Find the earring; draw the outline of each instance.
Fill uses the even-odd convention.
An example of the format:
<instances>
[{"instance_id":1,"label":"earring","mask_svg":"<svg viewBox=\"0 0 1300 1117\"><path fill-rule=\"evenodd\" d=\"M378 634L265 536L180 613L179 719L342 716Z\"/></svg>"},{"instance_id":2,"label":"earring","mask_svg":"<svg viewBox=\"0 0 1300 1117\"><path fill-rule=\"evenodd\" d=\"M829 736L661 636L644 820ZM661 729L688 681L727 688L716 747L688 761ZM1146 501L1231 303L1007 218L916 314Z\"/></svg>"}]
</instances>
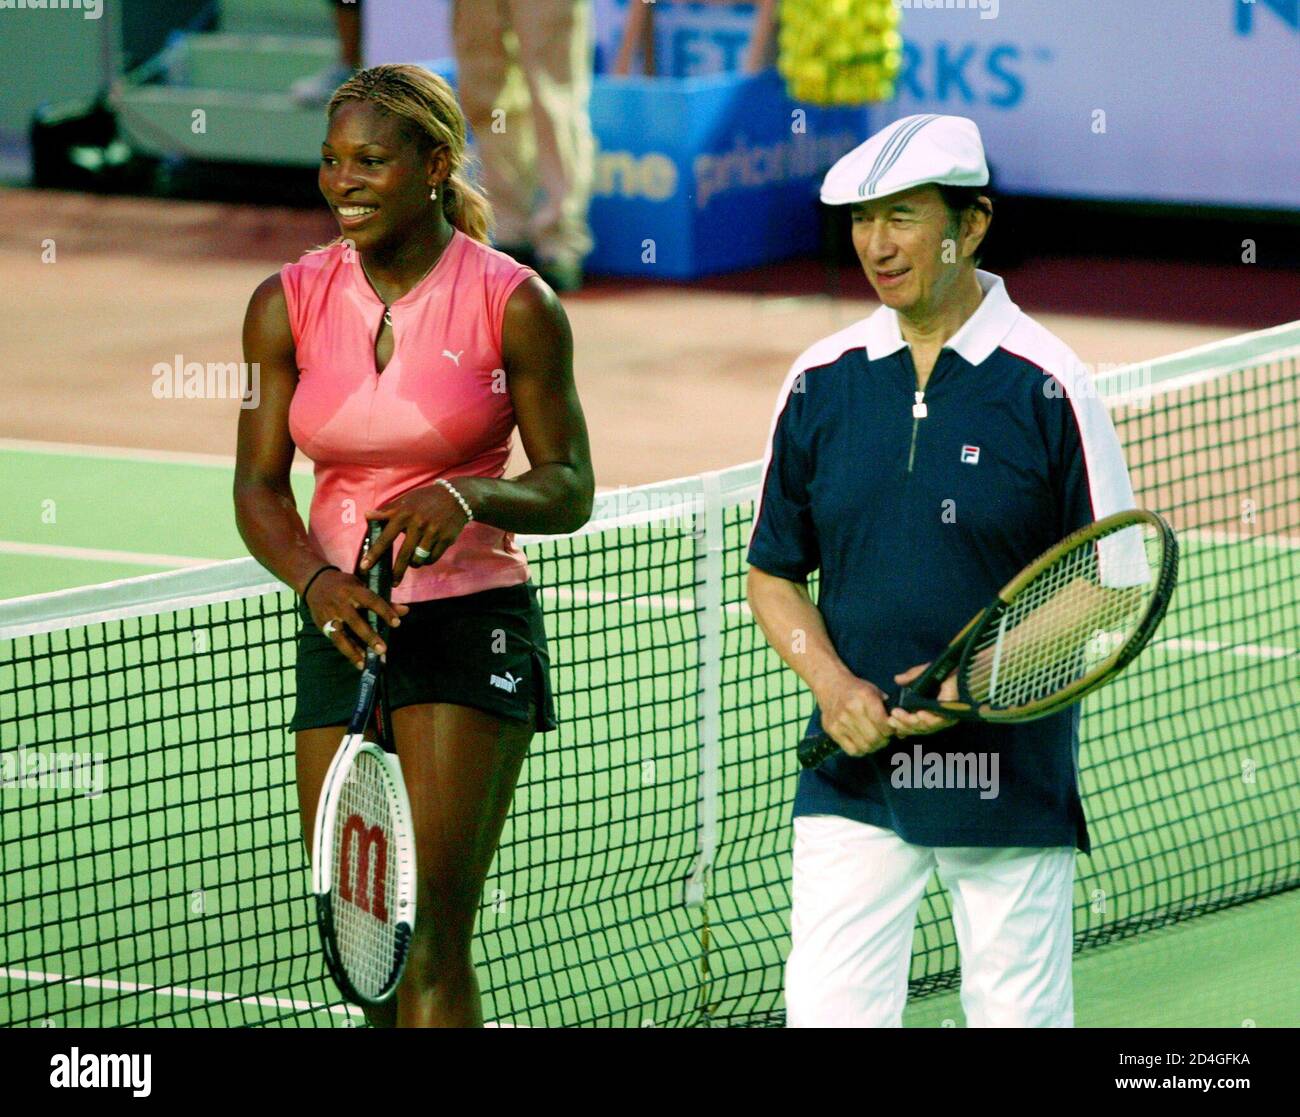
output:
<instances>
[{"instance_id":1,"label":"earring","mask_svg":"<svg viewBox=\"0 0 1300 1117\"><path fill-rule=\"evenodd\" d=\"M431 190L430 197L431 200L437 200L437 192L436 187Z\"/></svg>"}]
</instances>

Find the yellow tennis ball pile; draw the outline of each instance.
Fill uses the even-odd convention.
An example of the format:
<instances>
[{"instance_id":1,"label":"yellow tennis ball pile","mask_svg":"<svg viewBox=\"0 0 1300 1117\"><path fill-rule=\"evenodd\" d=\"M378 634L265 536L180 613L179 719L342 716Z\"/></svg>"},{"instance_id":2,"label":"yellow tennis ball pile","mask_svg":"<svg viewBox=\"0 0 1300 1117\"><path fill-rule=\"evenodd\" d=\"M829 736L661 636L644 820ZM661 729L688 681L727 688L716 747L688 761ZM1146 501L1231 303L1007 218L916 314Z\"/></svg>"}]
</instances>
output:
<instances>
[{"instance_id":1,"label":"yellow tennis ball pile","mask_svg":"<svg viewBox=\"0 0 1300 1117\"><path fill-rule=\"evenodd\" d=\"M781 0L778 65L792 99L820 105L858 104L891 100L901 64L903 41L898 29L901 12L892 0Z\"/></svg>"}]
</instances>

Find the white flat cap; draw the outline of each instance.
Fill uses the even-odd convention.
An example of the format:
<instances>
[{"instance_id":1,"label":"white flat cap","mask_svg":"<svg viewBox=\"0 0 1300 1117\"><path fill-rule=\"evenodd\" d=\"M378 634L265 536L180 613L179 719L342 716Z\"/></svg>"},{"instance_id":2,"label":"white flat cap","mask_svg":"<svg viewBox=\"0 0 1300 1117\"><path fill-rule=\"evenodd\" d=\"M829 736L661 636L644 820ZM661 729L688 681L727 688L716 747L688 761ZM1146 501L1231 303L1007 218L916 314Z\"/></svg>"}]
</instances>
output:
<instances>
[{"instance_id":1,"label":"white flat cap","mask_svg":"<svg viewBox=\"0 0 1300 1117\"><path fill-rule=\"evenodd\" d=\"M826 174L820 190L821 202L836 205L872 200L930 183L959 186L984 186L990 179L980 132L974 121L963 117L929 114L908 116L891 124L839 159Z\"/></svg>"}]
</instances>

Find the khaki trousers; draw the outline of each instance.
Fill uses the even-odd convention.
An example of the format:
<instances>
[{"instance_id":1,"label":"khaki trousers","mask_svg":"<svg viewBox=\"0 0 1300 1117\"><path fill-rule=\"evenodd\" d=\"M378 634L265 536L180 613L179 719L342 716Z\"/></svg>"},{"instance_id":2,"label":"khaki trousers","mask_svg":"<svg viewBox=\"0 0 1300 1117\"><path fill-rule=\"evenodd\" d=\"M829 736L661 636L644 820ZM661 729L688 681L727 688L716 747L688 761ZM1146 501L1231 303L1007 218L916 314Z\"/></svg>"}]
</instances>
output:
<instances>
[{"instance_id":1,"label":"khaki trousers","mask_svg":"<svg viewBox=\"0 0 1300 1117\"><path fill-rule=\"evenodd\" d=\"M483 182L496 213L496 242L505 245L531 244L542 261L578 262L591 251L592 243L587 217L594 166L595 147L588 110L592 73L591 0L456 0L453 11L453 35L457 57L459 97L475 136L483 166Z\"/></svg>"}]
</instances>

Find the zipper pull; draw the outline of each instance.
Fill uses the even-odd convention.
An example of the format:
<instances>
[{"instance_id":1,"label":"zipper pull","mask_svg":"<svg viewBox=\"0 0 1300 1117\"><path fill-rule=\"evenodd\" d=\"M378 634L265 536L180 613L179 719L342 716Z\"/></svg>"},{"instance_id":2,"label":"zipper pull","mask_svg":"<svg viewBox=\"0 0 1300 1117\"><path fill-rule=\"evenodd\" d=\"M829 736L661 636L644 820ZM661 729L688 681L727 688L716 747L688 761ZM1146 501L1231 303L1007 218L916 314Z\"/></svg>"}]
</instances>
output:
<instances>
[{"instance_id":1,"label":"zipper pull","mask_svg":"<svg viewBox=\"0 0 1300 1117\"><path fill-rule=\"evenodd\" d=\"M914 394L915 401L912 407L912 414L915 419L922 419L927 417L928 411L927 406L924 401L924 391L916 391Z\"/></svg>"}]
</instances>

